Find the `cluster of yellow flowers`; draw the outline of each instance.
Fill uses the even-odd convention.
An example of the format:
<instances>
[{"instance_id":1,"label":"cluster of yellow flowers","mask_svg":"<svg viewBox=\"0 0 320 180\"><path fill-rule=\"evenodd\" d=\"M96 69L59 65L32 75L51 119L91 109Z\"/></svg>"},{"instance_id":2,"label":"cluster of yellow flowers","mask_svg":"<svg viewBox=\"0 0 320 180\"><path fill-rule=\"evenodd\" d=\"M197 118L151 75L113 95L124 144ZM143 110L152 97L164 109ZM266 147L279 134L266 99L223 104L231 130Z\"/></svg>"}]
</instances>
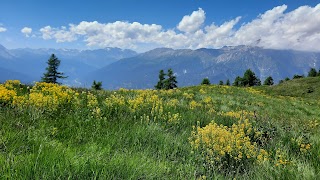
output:
<instances>
[{"instance_id":1,"label":"cluster of yellow flowers","mask_svg":"<svg viewBox=\"0 0 320 180\"><path fill-rule=\"evenodd\" d=\"M295 148L299 150L300 152L304 153L308 152L311 148L312 147L311 143L306 143L304 142L304 138L303 138L300 136L296 138L291 138L291 142L293 143Z\"/></svg>"},{"instance_id":2,"label":"cluster of yellow flowers","mask_svg":"<svg viewBox=\"0 0 320 180\"><path fill-rule=\"evenodd\" d=\"M117 94L113 94L111 95L105 99L105 102L104 102L107 107L112 108L118 108L125 105L126 104L125 99L123 96Z\"/></svg>"},{"instance_id":3,"label":"cluster of yellow flowers","mask_svg":"<svg viewBox=\"0 0 320 180\"><path fill-rule=\"evenodd\" d=\"M307 128L312 129L318 128L320 124L318 120L310 120L307 124L306 122Z\"/></svg>"},{"instance_id":4,"label":"cluster of yellow flowers","mask_svg":"<svg viewBox=\"0 0 320 180\"><path fill-rule=\"evenodd\" d=\"M235 111L232 111L228 112L222 112L221 115L231 117L238 119L243 119L248 118L254 116L254 113L252 112L245 111L241 111L233 112Z\"/></svg>"},{"instance_id":5,"label":"cluster of yellow flowers","mask_svg":"<svg viewBox=\"0 0 320 180\"><path fill-rule=\"evenodd\" d=\"M259 147L255 142L251 142L251 140L249 136L253 128L251 123L247 120L239 120L238 123L234 124L230 127L225 126L216 124L214 121L210 123L206 126L202 128L198 127L195 127L189 140L194 151L200 152L202 156L206 159L207 163L212 164L216 164L238 162L251 160L259 163L268 160L269 155L267 151Z\"/></svg>"},{"instance_id":6,"label":"cluster of yellow flowers","mask_svg":"<svg viewBox=\"0 0 320 180\"><path fill-rule=\"evenodd\" d=\"M280 150L282 149L277 149L276 152L275 166L284 166L288 165L292 163L291 161L287 160L286 156L288 156L282 151Z\"/></svg>"},{"instance_id":7,"label":"cluster of yellow flowers","mask_svg":"<svg viewBox=\"0 0 320 180\"><path fill-rule=\"evenodd\" d=\"M34 107L38 109L57 110L58 106L62 104L71 103L71 101L74 97L74 91L69 88L65 86L60 86L60 85L41 82L37 82L32 88L29 93L20 93L21 89L19 86L21 85L20 81L16 80L10 80L1 85L0 86L0 102L12 105L18 108L30 107Z\"/></svg>"},{"instance_id":8,"label":"cluster of yellow flowers","mask_svg":"<svg viewBox=\"0 0 320 180\"><path fill-rule=\"evenodd\" d=\"M202 104L195 102L197 101L193 100L189 103L189 108L192 110L197 108L202 106L200 105Z\"/></svg>"},{"instance_id":9,"label":"cluster of yellow flowers","mask_svg":"<svg viewBox=\"0 0 320 180\"><path fill-rule=\"evenodd\" d=\"M183 93L183 97L185 97L187 99L193 99L194 98L194 94L192 93L185 93L187 92Z\"/></svg>"},{"instance_id":10,"label":"cluster of yellow flowers","mask_svg":"<svg viewBox=\"0 0 320 180\"><path fill-rule=\"evenodd\" d=\"M178 123L181 119L181 115L178 113L170 112L169 110L165 111L165 107L171 109L175 109L179 102L178 100L174 98L165 100L159 96L161 95L168 94L172 95L175 90L169 90L169 92L162 91L148 90L130 90L122 89L117 92L114 92L109 96L105 99L104 104L107 108L107 110L112 111L127 111L134 114L132 116L140 115L140 120L145 122L149 122L151 121L155 122L162 121L167 122L170 124L174 124Z\"/></svg>"},{"instance_id":11,"label":"cluster of yellow flowers","mask_svg":"<svg viewBox=\"0 0 320 180\"><path fill-rule=\"evenodd\" d=\"M0 104L3 103L7 104L11 102L12 102L13 98L17 95L16 94L15 90L11 90L5 87L7 86L3 85L0 84Z\"/></svg>"},{"instance_id":12,"label":"cluster of yellow flowers","mask_svg":"<svg viewBox=\"0 0 320 180\"><path fill-rule=\"evenodd\" d=\"M56 84L41 82L37 82L31 89L29 94L24 95L24 101L20 103L18 102L14 104L21 104L26 103L37 108L44 108L52 110L57 110L58 106L64 104L71 103L75 93L73 90L65 86L61 86ZM17 100L21 100L21 97L20 99Z\"/></svg>"},{"instance_id":13,"label":"cluster of yellow flowers","mask_svg":"<svg viewBox=\"0 0 320 180\"><path fill-rule=\"evenodd\" d=\"M21 82L18 80L8 80L2 85L8 89L16 89L20 84L21 86Z\"/></svg>"},{"instance_id":14,"label":"cluster of yellow flowers","mask_svg":"<svg viewBox=\"0 0 320 180\"><path fill-rule=\"evenodd\" d=\"M203 98L203 101L206 105L212 103L213 101L211 97L209 96L207 96Z\"/></svg>"}]
</instances>

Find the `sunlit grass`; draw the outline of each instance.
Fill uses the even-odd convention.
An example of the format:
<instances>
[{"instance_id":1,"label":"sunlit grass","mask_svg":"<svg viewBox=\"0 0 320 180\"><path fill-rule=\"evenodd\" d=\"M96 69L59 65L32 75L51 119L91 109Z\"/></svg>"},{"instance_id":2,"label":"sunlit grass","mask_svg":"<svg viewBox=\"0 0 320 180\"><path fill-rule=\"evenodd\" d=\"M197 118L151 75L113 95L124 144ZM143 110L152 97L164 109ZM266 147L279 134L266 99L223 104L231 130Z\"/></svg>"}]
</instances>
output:
<instances>
[{"instance_id":1,"label":"sunlit grass","mask_svg":"<svg viewBox=\"0 0 320 180\"><path fill-rule=\"evenodd\" d=\"M165 91L145 90L94 91L75 89L49 84L38 84L28 87L17 81L10 81L0 86L0 177L16 179L55 179L59 178L84 179L98 178L103 179L198 179L211 178L282 179L316 179L320 177L320 111L318 99L309 99L272 95L265 93L267 87L259 88L242 88L212 85L197 86Z\"/></svg>"}]
</instances>

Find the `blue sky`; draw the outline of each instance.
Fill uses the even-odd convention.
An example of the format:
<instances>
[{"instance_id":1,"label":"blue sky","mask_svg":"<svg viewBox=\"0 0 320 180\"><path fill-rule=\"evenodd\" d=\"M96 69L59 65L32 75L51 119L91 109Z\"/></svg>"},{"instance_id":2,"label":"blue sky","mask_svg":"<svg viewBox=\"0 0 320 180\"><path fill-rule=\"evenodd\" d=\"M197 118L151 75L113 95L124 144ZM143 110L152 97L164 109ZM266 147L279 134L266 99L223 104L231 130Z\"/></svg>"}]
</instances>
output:
<instances>
[{"instance_id":1,"label":"blue sky","mask_svg":"<svg viewBox=\"0 0 320 180\"><path fill-rule=\"evenodd\" d=\"M100 0L0 0L0 43L8 48L30 47L35 48L73 48L84 49L110 47L128 48L141 52L157 47L188 48L194 49L203 47L212 48L217 48L227 45L254 45L268 48L319 51L320 28L314 25L320 22L320 1L312 0L246 0L242 1L236 0L110 0L106 1Z\"/></svg>"}]
</instances>

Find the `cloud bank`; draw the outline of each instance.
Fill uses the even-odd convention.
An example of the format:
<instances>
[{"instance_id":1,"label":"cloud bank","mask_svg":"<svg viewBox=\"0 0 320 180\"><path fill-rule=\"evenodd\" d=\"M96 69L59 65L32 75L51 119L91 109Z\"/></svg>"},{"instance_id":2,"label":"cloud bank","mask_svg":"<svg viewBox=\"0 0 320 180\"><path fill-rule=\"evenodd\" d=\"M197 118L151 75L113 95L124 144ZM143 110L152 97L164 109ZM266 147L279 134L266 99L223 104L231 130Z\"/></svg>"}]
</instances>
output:
<instances>
[{"instance_id":1,"label":"cloud bank","mask_svg":"<svg viewBox=\"0 0 320 180\"><path fill-rule=\"evenodd\" d=\"M241 22L242 24L238 29L236 26L241 20L240 16L219 25L212 23L209 25L204 25L205 19L205 12L200 8L189 15L184 16L174 29L164 29L161 25L153 24L142 24L138 22L131 22L118 21L111 23L102 23L95 21L91 22L83 21L78 24L69 24L68 27L63 26L55 28L47 26L40 29L41 37L46 40L53 39L57 42L70 42L78 40L84 40L88 46L107 47L105 46L135 49L139 49L139 46L150 47L192 48L190 49L203 48L219 48L224 46L248 45L276 49L290 49L312 51L320 51L320 4L314 7L306 6L302 6L290 12L286 12L288 6L284 5L276 7L261 14L250 22Z\"/></svg>"}]
</instances>

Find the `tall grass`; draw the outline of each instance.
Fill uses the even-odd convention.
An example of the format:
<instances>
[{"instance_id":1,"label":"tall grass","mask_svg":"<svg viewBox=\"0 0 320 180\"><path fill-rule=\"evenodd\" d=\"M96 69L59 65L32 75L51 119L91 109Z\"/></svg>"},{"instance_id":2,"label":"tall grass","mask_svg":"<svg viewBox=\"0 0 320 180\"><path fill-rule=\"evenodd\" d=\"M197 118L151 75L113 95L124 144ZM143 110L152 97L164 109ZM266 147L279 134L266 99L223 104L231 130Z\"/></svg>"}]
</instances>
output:
<instances>
[{"instance_id":1,"label":"tall grass","mask_svg":"<svg viewBox=\"0 0 320 180\"><path fill-rule=\"evenodd\" d=\"M22 90L9 100L1 99L0 120L0 178L5 179L152 179L222 179L226 178L263 179L315 179L320 178L320 118L320 105L318 101L309 99L275 96L270 96L259 90L252 88L240 88L225 86L198 86L166 91L142 90L92 91L55 89L53 94L45 94L45 96L65 97L65 101L60 101L56 104L48 97L48 102L38 101L36 105L29 102L30 94L36 92L15 83L14 87L1 86L13 91ZM257 143L257 147L265 149L269 154L268 160L262 163L250 162L240 171L224 169L219 171L219 164L213 165L211 169L205 165L206 159L193 149L190 139L195 127L203 128L213 121L217 124L230 127L242 118L247 118L259 134L259 138L251 138L252 143ZM16 96L23 96L25 101L19 101L20 105L14 104ZM305 150L301 147L310 143L310 148ZM244 117L244 112L248 112L250 116ZM36 93L43 93L42 89Z\"/></svg>"}]
</instances>

